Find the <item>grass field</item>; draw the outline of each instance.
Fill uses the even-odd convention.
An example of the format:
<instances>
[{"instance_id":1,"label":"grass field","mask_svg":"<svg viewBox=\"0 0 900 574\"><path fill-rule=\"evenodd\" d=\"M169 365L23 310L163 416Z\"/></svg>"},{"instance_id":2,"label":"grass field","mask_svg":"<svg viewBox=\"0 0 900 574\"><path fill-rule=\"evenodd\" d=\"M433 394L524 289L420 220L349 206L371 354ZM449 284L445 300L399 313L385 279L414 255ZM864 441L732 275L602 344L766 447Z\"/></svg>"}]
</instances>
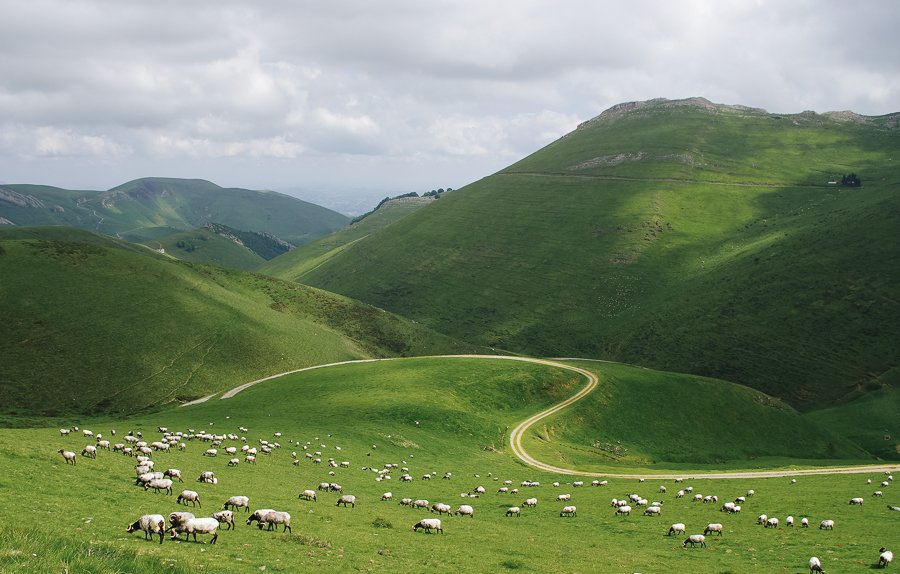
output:
<instances>
[{"instance_id":1,"label":"grass field","mask_svg":"<svg viewBox=\"0 0 900 574\"><path fill-rule=\"evenodd\" d=\"M109 436L109 429L141 431L150 441L159 436L156 426L226 434L246 425L248 443L277 439L284 446L252 465L226 466L227 456L203 457L208 444L190 440L185 451L154 455L157 466L181 468L187 481L174 487L198 490L204 508L194 513L208 516L233 494L248 495L253 508L275 508L292 513L292 533L263 532L239 522L234 532L222 530L216 545L189 542L157 544L123 530L142 513L176 511L175 498L134 487L132 458L102 451L95 461L80 457L77 466L66 466L56 450L64 447L79 451L87 441L79 436L61 437L56 429L0 429L0 488L18 502L0 507L0 570L22 572L110 572L407 571L436 569L467 572L657 572L805 572L809 555L820 555L827 571L866 572L876 560L879 546L897 547L896 514L885 507L900 502L892 486L877 487L883 476L873 475L803 477L792 485L789 479L705 480L685 469L685 482L613 479L605 487L572 487L573 478L537 472L514 459L505 446L505 428L576 391L584 382L568 371L512 361L422 358L347 365L295 374L254 386L231 398L129 419L80 418L69 422ZM429 513L398 505L402 496L474 506L475 518L443 517L444 534L412 533L412 524ZM662 517L614 516L608 500L634 492L663 503ZM709 521L725 524L724 536L707 538L708 548L681 548L682 536L665 536L672 522L686 522L689 534L701 532ZM319 493L318 503L299 500L298 493L323 481L337 482L358 499L356 508L337 508L335 494ZM761 512L779 518L809 516L813 528L764 529L754 523ZM407 467L414 481L401 483L399 470L380 482L368 467L381 468L389 462ZM603 380L614 377L626 381L637 368L592 364ZM718 505L755 489L738 516L720 513ZM687 485L697 493L719 496L719 504L695 503L674 493ZM693 407L699 418L711 420L721 406L700 396ZM324 460L349 461L349 469L312 464L302 453L305 444ZM536 509L524 508L521 518L505 517L506 508L534 495L540 500ZM628 395L626 385L608 398L612 407L640 400L645 388ZM557 493L570 493L579 513L573 518L561 518ZM204 470L214 470L220 481L214 486L194 481ZM459 496L481 484L487 492L476 500ZM506 479L521 490L517 495L496 492ZM668 424L665 408L644 425ZM833 532L815 527L825 517L836 521ZM866 497L863 507L846 504L852 496ZM559 429L560 439L575 443L580 439ZM540 487L520 487L522 480L539 480ZM300 466L291 465L291 450L299 452ZM884 499L870 497L876 487L885 490ZM386 490L394 494L392 503L379 500ZM731 426L715 431L720 437L730 434ZM685 438L672 433L672 444Z\"/></svg>"}]
</instances>

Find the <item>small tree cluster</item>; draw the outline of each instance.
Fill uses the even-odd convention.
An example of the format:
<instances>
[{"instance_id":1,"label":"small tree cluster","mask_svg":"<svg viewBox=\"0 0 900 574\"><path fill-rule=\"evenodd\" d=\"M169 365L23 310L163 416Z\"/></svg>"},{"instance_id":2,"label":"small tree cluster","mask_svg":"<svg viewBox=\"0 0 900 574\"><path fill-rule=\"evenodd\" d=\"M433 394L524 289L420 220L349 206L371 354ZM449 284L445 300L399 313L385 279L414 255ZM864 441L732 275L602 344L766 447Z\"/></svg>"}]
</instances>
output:
<instances>
[{"instance_id":1,"label":"small tree cluster","mask_svg":"<svg viewBox=\"0 0 900 574\"><path fill-rule=\"evenodd\" d=\"M841 182L842 186L858 187L861 185L861 181L858 176L854 173L852 173L843 175Z\"/></svg>"}]
</instances>

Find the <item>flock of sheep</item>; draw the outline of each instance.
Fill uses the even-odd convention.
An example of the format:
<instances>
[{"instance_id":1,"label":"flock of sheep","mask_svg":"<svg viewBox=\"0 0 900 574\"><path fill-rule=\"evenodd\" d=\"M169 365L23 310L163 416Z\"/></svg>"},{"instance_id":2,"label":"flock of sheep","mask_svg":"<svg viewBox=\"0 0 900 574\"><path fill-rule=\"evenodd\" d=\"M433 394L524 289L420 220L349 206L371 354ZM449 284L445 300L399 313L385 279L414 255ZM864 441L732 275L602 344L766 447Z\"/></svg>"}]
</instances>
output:
<instances>
[{"instance_id":1,"label":"flock of sheep","mask_svg":"<svg viewBox=\"0 0 900 574\"><path fill-rule=\"evenodd\" d=\"M82 449L81 456L95 459L99 450L121 453L134 459L135 486L172 496L175 481L184 482L181 471L175 468L155 470L154 454L186 449L195 440L208 445L202 455L213 459L221 452L229 457L227 467L241 465L240 453L245 464L256 464L258 454L270 455L282 446L278 441L257 439L258 446L250 446L246 437L247 429L239 426L240 434L209 434L192 430L171 432L166 427L158 427L160 439L148 443L139 432L130 432L115 444L87 429L80 431L84 438L94 440ZM174 541L183 534L197 542L197 534L211 535L210 544L216 544L219 528L234 529L234 511L249 513L245 525L256 523L259 529L276 530L279 525L282 532L292 532L290 512L268 508L251 510L249 497L235 494L225 499L222 509L207 517L198 517L187 511L173 511L166 516L157 513L145 514L127 526L126 533L143 532L145 539L159 538L159 544L163 543L166 531ZM613 498L610 502L615 516L628 516L636 508L643 508L642 515L652 517L662 516L664 500L649 501L638 493L628 493L624 499ZM298 449L291 452L292 465L298 466L303 460L332 469L349 468L351 462L329 458L324 463L322 452L310 442L302 443L289 440L290 445ZM401 498L399 505L428 511L433 514L474 518L476 508L471 504L459 504L456 509L442 502L430 503L425 499ZM322 482L314 489L305 489L297 497L310 502L318 502L317 492L337 493L336 506L355 508L358 497L343 492L343 486L335 482ZM384 464L381 468L366 466L361 469L373 475L375 481L389 480L398 471L400 484L414 481L405 462ZM701 533L687 535L681 547L706 547L709 535L721 537L725 528L721 522L708 522ZM487 477L499 483L496 494L502 496L519 495L520 489L531 490L541 486L539 481L524 480L517 486L510 480L502 481L488 473ZM745 494L722 504L718 510L729 515L739 514L749 498L757 493L749 489ZM179 507L190 505L193 510L202 508L201 496L196 490L183 489L174 500ZM412 531L444 533L441 517L421 518L412 525ZM688 497L694 502L718 506L718 496L694 494L691 485L677 490L676 499ZM555 494L555 501L563 504L559 517L577 517L577 507L571 503L572 492ZM538 504L537 496L528 496L521 504L508 506L505 517L520 517L524 509L534 509ZM777 517L760 514L755 522L764 528L777 529L782 523ZM488 493L482 484L459 494L464 499L476 499ZM877 567L885 568L893 561L893 552L881 547ZM686 535L688 529L682 521L669 525L666 536ZM196 482L213 485L219 483L214 471L202 471ZM76 465L78 456L73 450L58 449L66 464ZM813 555L809 560L809 572L824 572L821 559ZM822 530L834 530L834 519L822 519L817 527ZM880 488L890 487L894 479L887 472ZM849 505L862 506L865 501L861 496L849 499ZM608 487L607 480L592 480L590 487ZM784 517L784 527L795 526L794 515ZM393 492L384 492L380 502L394 501ZM809 528L809 518L804 516L798 521L801 528ZM79 428L59 429L62 436L67 437ZM421 476L421 480L430 480L438 474L432 471ZM572 481L571 488L577 489L585 486L584 481ZM666 485L659 485L658 494L667 494ZM883 490L876 490L872 496L883 497ZM445 472L443 479L452 479L452 472ZM561 488L560 482L552 482L553 489ZM329 477L337 476L335 470L328 470ZM900 507L887 505L890 510L900 511ZM281 433L275 433L273 438L281 440ZM115 438L116 430L109 432Z\"/></svg>"}]
</instances>

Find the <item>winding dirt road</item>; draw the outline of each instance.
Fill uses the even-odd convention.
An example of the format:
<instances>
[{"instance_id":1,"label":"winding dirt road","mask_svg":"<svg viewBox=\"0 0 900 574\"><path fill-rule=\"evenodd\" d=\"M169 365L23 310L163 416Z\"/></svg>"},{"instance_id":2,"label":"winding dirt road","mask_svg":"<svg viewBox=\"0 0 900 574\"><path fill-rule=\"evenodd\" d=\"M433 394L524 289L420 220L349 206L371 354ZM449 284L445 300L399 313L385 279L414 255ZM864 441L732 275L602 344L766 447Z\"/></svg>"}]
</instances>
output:
<instances>
[{"instance_id":1,"label":"winding dirt road","mask_svg":"<svg viewBox=\"0 0 900 574\"><path fill-rule=\"evenodd\" d=\"M517 425L510 433L509 444L514 455L528 465L540 470L552 473L590 477L594 477L672 480L678 478L694 478L727 479L784 477L812 475L841 474L855 474L889 472L900 472L900 464L889 464L835 467L825 467L763 471L711 472L684 472L676 474L661 473L657 474L611 473L590 472L574 469L563 468L539 461L527 453L522 444L523 437L532 426L542 420L555 414L588 395L598 386L599 382L597 375L585 369L551 360L522 357L487 355L446 355L439 358L457 358L507 360L527 362L568 370L585 377L587 384L575 394L559 403L531 416ZM221 399L230 398L248 387L285 375L309 370L339 365L396 359L364 359L314 366L267 377L238 386L222 394ZM208 400L211 396L189 403L194 404Z\"/></svg>"}]
</instances>

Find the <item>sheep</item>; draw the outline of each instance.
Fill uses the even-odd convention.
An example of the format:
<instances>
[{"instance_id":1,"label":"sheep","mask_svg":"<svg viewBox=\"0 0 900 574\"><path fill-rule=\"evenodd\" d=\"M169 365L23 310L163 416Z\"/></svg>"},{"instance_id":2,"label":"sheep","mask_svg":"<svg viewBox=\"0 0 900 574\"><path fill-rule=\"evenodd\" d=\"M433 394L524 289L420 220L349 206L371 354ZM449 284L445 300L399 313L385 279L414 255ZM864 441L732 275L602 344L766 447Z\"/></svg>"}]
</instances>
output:
<instances>
[{"instance_id":1,"label":"sheep","mask_svg":"<svg viewBox=\"0 0 900 574\"><path fill-rule=\"evenodd\" d=\"M262 531L264 523L268 525L267 530L277 530L277 525L283 525L283 532L292 531L290 524L291 518L290 514L285 511L278 511L272 510L263 515L258 522L258 528Z\"/></svg>"},{"instance_id":2,"label":"sheep","mask_svg":"<svg viewBox=\"0 0 900 574\"><path fill-rule=\"evenodd\" d=\"M678 490L676 494L676 498L682 498L686 495L685 490Z\"/></svg>"},{"instance_id":3,"label":"sheep","mask_svg":"<svg viewBox=\"0 0 900 574\"><path fill-rule=\"evenodd\" d=\"M746 497L751 497L755 495L755 491L753 489L749 489L746 493Z\"/></svg>"},{"instance_id":4,"label":"sheep","mask_svg":"<svg viewBox=\"0 0 900 574\"><path fill-rule=\"evenodd\" d=\"M137 476L135 484L141 486L145 485L152 480L156 479L160 479L164 478L163 473L157 472L146 472L148 473L143 473Z\"/></svg>"},{"instance_id":5,"label":"sheep","mask_svg":"<svg viewBox=\"0 0 900 574\"><path fill-rule=\"evenodd\" d=\"M850 505L862 505L864 501L865 500L861 497L854 497L856 498L851 498L849 502Z\"/></svg>"},{"instance_id":6,"label":"sheep","mask_svg":"<svg viewBox=\"0 0 900 574\"><path fill-rule=\"evenodd\" d=\"M668 531L667 535L670 536L677 533L684 534L687 526L683 523L673 523L670 527Z\"/></svg>"},{"instance_id":7,"label":"sheep","mask_svg":"<svg viewBox=\"0 0 900 574\"><path fill-rule=\"evenodd\" d=\"M428 500L423 499L419 499L412 502L411 506L415 508L428 508L429 504Z\"/></svg>"},{"instance_id":8,"label":"sheep","mask_svg":"<svg viewBox=\"0 0 900 574\"><path fill-rule=\"evenodd\" d=\"M572 488L582 487L584 483L582 482L584 481L573 481L572 486L574 487Z\"/></svg>"},{"instance_id":9,"label":"sheep","mask_svg":"<svg viewBox=\"0 0 900 574\"><path fill-rule=\"evenodd\" d=\"M878 563L878 567L885 568L891 563L893 559L893 555L892 551L887 550L885 547L881 547L879 551L880 553Z\"/></svg>"},{"instance_id":10,"label":"sheep","mask_svg":"<svg viewBox=\"0 0 900 574\"><path fill-rule=\"evenodd\" d=\"M392 492L384 492L380 500L382 501L386 501L393 500L393 497Z\"/></svg>"},{"instance_id":11,"label":"sheep","mask_svg":"<svg viewBox=\"0 0 900 574\"><path fill-rule=\"evenodd\" d=\"M165 521L163 516L158 514L145 514L126 528L126 533L131 533L141 529L145 534L145 540L151 538L152 534L159 534L160 544L163 543L165 528Z\"/></svg>"},{"instance_id":12,"label":"sheep","mask_svg":"<svg viewBox=\"0 0 900 574\"><path fill-rule=\"evenodd\" d=\"M806 517L802 517L801 520L801 528L808 528L809 526L809 519Z\"/></svg>"},{"instance_id":13,"label":"sheep","mask_svg":"<svg viewBox=\"0 0 900 574\"><path fill-rule=\"evenodd\" d=\"M698 543L702 547L706 547L705 539L705 535L699 534L693 534L688 537L683 543L683 548L687 547L689 543L693 549Z\"/></svg>"},{"instance_id":14,"label":"sheep","mask_svg":"<svg viewBox=\"0 0 900 574\"><path fill-rule=\"evenodd\" d=\"M82 432L84 437L93 437L93 433L92 431L88 429L84 429Z\"/></svg>"},{"instance_id":15,"label":"sheep","mask_svg":"<svg viewBox=\"0 0 900 574\"><path fill-rule=\"evenodd\" d=\"M900 506L891 505L887 505L887 507L889 510L896 511L900 511Z\"/></svg>"},{"instance_id":16,"label":"sheep","mask_svg":"<svg viewBox=\"0 0 900 574\"><path fill-rule=\"evenodd\" d=\"M621 506L617 507L615 514L618 515L629 515L630 517L630 513L632 509L630 505L623 505L625 506Z\"/></svg>"},{"instance_id":17,"label":"sheep","mask_svg":"<svg viewBox=\"0 0 900 574\"><path fill-rule=\"evenodd\" d=\"M61 436L69 436L71 431L71 429L60 428L59 431Z\"/></svg>"},{"instance_id":18,"label":"sheep","mask_svg":"<svg viewBox=\"0 0 900 574\"><path fill-rule=\"evenodd\" d=\"M815 572L824 573L825 572L822 567L820 559L814 556L809 559L809 569L810 573Z\"/></svg>"},{"instance_id":19,"label":"sheep","mask_svg":"<svg viewBox=\"0 0 900 574\"><path fill-rule=\"evenodd\" d=\"M735 503L733 502L725 502L720 509L721 512L725 512L729 511L735 507Z\"/></svg>"},{"instance_id":20,"label":"sheep","mask_svg":"<svg viewBox=\"0 0 900 574\"><path fill-rule=\"evenodd\" d=\"M197 480L199 482L211 484L217 484L217 479L212 471L205 471L200 474Z\"/></svg>"},{"instance_id":21,"label":"sheep","mask_svg":"<svg viewBox=\"0 0 900 574\"><path fill-rule=\"evenodd\" d=\"M461 505L456 509L455 515L460 516L469 516L474 518L474 508L469 505Z\"/></svg>"},{"instance_id":22,"label":"sheep","mask_svg":"<svg viewBox=\"0 0 900 574\"><path fill-rule=\"evenodd\" d=\"M153 479L145 483L144 486L145 491L153 488L157 494L164 489L168 495L172 495L172 488L173 482L171 479L159 478L153 478Z\"/></svg>"},{"instance_id":23,"label":"sheep","mask_svg":"<svg viewBox=\"0 0 900 574\"><path fill-rule=\"evenodd\" d=\"M220 523L226 524L229 530L235 527L234 523L234 519L233 512L229 510L221 510L223 511L218 511L213 514L213 517Z\"/></svg>"},{"instance_id":24,"label":"sheep","mask_svg":"<svg viewBox=\"0 0 900 574\"><path fill-rule=\"evenodd\" d=\"M103 448L107 450L110 450L111 443L107 440L99 440L97 443L97 448Z\"/></svg>"},{"instance_id":25,"label":"sheep","mask_svg":"<svg viewBox=\"0 0 900 574\"><path fill-rule=\"evenodd\" d=\"M642 515L646 516L661 516L661 507L657 506L651 506L646 508Z\"/></svg>"},{"instance_id":26,"label":"sheep","mask_svg":"<svg viewBox=\"0 0 900 574\"><path fill-rule=\"evenodd\" d=\"M249 498L246 496L232 496L223 504L223 509L228 510L230 506L231 509L244 508L245 512L249 512Z\"/></svg>"},{"instance_id":27,"label":"sheep","mask_svg":"<svg viewBox=\"0 0 900 574\"><path fill-rule=\"evenodd\" d=\"M772 518L768 518L764 526L766 528L776 528L777 530L779 523L779 519L775 517L770 517Z\"/></svg>"},{"instance_id":28,"label":"sheep","mask_svg":"<svg viewBox=\"0 0 900 574\"><path fill-rule=\"evenodd\" d=\"M197 533L206 534L211 534L212 538L209 544L215 544L218 537L217 531L219 526L219 522L216 518L210 517L196 518L189 519L175 526L170 529L171 535L171 539L176 539L180 533L185 533L193 536L195 542L198 541L196 537Z\"/></svg>"},{"instance_id":29,"label":"sheep","mask_svg":"<svg viewBox=\"0 0 900 574\"><path fill-rule=\"evenodd\" d=\"M538 502L537 498L532 497L527 499L523 502L522 506L529 507L536 507Z\"/></svg>"},{"instance_id":30,"label":"sheep","mask_svg":"<svg viewBox=\"0 0 900 574\"><path fill-rule=\"evenodd\" d=\"M449 505L442 503L435 503L431 505L430 510L432 513L436 511L440 514L448 513L448 515L452 513L452 509Z\"/></svg>"},{"instance_id":31,"label":"sheep","mask_svg":"<svg viewBox=\"0 0 900 574\"><path fill-rule=\"evenodd\" d=\"M793 527L794 525L794 516L790 515L786 517L785 521L785 525L788 527Z\"/></svg>"},{"instance_id":32,"label":"sheep","mask_svg":"<svg viewBox=\"0 0 900 574\"><path fill-rule=\"evenodd\" d=\"M507 509L506 514L507 517L515 515L516 517L520 517L520 507L516 506L512 506Z\"/></svg>"},{"instance_id":33,"label":"sheep","mask_svg":"<svg viewBox=\"0 0 900 574\"><path fill-rule=\"evenodd\" d=\"M188 512L172 512L169 516L170 528L175 526L188 520L195 518L195 514Z\"/></svg>"},{"instance_id":34,"label":"sheep","mask_svg":"<svg viewBox=\"0 0 900 574\"><path fill-rule=\"evenodd\" d=\"M94 445L88 445L84 447L81 453L83 455L91 458L96 459L97 449Z\"/></svg>"},{"instance_id":35,"label":"sheep","mask_svg":"<svg viewBox=\"0 0 900 574\"><path fill-rule=\"evenodd\" d=\"M203 454L204 456L215 457L217 456L217 449L213 448L211 448L206 450Z\"/></svg>"},{"instance_id":36,"label":"sheep","mask_svg":"<svg viewBox=\"0 0 900 574\"><path fill-rule=\"evenodd\" d=\"M443 533L442 524L440 519L434 518L427 518L421 520L414 524L412 528L415 533L419 528L423 529L425 533L431 533L432 529L439 533Z\"/></svg>"},{"instance_id":37,"label":"sheep","mask_svg":"<svg viewBox=\"0 0 900 574\"><path fill-rule=\"evenodd\" d=\"M723 532L723 525L720 523L709 523L706 527L703 534L708 535L712 533L717 533L718 536L722 536Z\"/></svg>"},{"instance_id":38,"label":"sheep","mask_svg":"<svg viewBox=\"0 0 900 574\"><path fill-rule=\"evenodd\" d=\"M560 501L568 501L572 498L570 494L561 494L557 496L557 500Z\"/></svg>"},{"instance_id":39,"label":"sheep","mask_svg":"<svg viewBox=\"0 0 900 574\"><path fill-rule=\"evenodd\" d=\"M227 466L231 467L238 466L240 462L240 458L232 458L228 460Z\"/></svg>"},{"instance_id":40,"label":"sheep","mask_svg":"<svg viewBox=\"0 0 900 574\"><path fill-rule=\"evenodd\" d=\"M246 521L246 525L251 525L254 521L261 522L263 516L269 513L274 511L274 509L259 509L254 511Z\"/></svg>"},{"instance_id":41,"label":"sheep","mask_svg":"<svg viewBox=\"0 0 900 574\"><path fill-rule=\"evenodd\" d=\"M72 465L76 465L76 453L71 451L67 451L59 448L58 452L64 459L67 466L71 462Z\"/></svg>"},{"instance_id":42,"label":"sheep","mask_svg":"<svg viewBox=\"0 0 900 574\"><path fill-rule=\"evenodd\" d=\"M191 502L192 506L196 505L202 508L202 506L199 495L196 491L188 490L183 490L176 499L176 503L179 504L183 501L186 507L188 502Z\"/></svg>"},{"instance_id":43,"label":"sheep","mask_svg":"<svg viewBox=\"0 0 900 574\"><path fill-rule=\"evenodd\" d=\"M883 492L880 490L876 490L878 491L873 492L873 496L876 497L881 497L883 496Z\"/></svg>"},{"instance_id":44,"label":"sheep","mask_svg":"<svg viewBox=\"0 0 900 574\"><path fill-rule=\"evenodd\" d=\"M329 483L329 485L328 490L332 492L342 492L343 488L340 484L334 483Z\"/></svg>"},{"instance_id":45,"label":"sheep","mask_svg":"<svg viewBox=\"0 0 900 574\"><path fill-rule=\"evenodd\" d=\"M486 491L485 487L481 486L477 486L473 491L474 492L477 494L484 494Z\"/></svg>"},{"instance_id":46,"label":"sheep","mask_svg":"<svg viewBox=\"0 0 900 574\"><path fill-rule=\"evenodd\" d=\"M500 487L497 492L500 493L504 493L504 494L509 492L509 488L505 486L504 487Z\"/></svg>"},{"instance_id":47,"label":"sheep","mask_svg":"<svg viewBox=\"0 0 900 574\"><path fill-rule=\"evenodd\" d=\"M346 494L340 496L335 506L339 506L343 504L345 508L349 503L353 509L355 507L355 503L356 497L353 495Z\"/></svg>"},{"instance_id":48,"label":"sheep","mask_svg":"<svg viewBox=\"0 0 900 574\"><path fill-rule=\"evenodd\" d=\"M564 506L560 513L560 517L567 516L574 517L577 513L577 509L575 505Z\"/></svg>"},{"instance_id":49,"label":"sheep","mask_svg":"<svg viewBox=\"0 0 900 574\"><path fill-rule=\"evenodd\" d=\"M736 514L741 512L742 507L740 505L736 505L727 510L729 513Z\"/></svg>"},{"instance_id":50,"label":"sheep","mask_svg":"<svg viewBox=\"0 0 900 574\"><path fill-rule=\"evenodd\" d=\"M819 529L829 529L833 530L834 526L834 520L828 519L824 520L822 520L819 526Z\"/></svg>"},{"instance_id":51,"label":"sheep","mask_svg":"<svg viewBox=\"0 0 900 574\"><path fill-rule=\"evenodd\" d=\"M168 477L173 479L177 478L179 482L183 482L183 481L180 469L170 468L163 472L165 477Z\"/></svg>"},{"instance_id":52,"label":"sheep","mask_svg":"<svg viewBox=\"0 0 900 574\"><path fill-rule=\"evenodd\" d=\"M404 498L398 503L401 505L408 506L412 506L413 499L409 498Z\"/></svg>"},{"instance_id":53,"label":"sheep","mask_svg":"<svg viewBox=\"0 0 900 574\"><path fill-rule=\"evenodd\" d=\"M760 525L764 525L768 519L768 516L765 514L761 514L757 519L757 524Z\"/></svg>"},{"instance_id":54,"label":"sheep","mask_svg":"<svg viewBox=\"0 0 900 574\"><path fill-rule=\"evenodd\" d=\"M330 483L325 482L321 482L317 487L317 490L322 491L328 491L330 487Z\"/></svg>"}]
</instances>

